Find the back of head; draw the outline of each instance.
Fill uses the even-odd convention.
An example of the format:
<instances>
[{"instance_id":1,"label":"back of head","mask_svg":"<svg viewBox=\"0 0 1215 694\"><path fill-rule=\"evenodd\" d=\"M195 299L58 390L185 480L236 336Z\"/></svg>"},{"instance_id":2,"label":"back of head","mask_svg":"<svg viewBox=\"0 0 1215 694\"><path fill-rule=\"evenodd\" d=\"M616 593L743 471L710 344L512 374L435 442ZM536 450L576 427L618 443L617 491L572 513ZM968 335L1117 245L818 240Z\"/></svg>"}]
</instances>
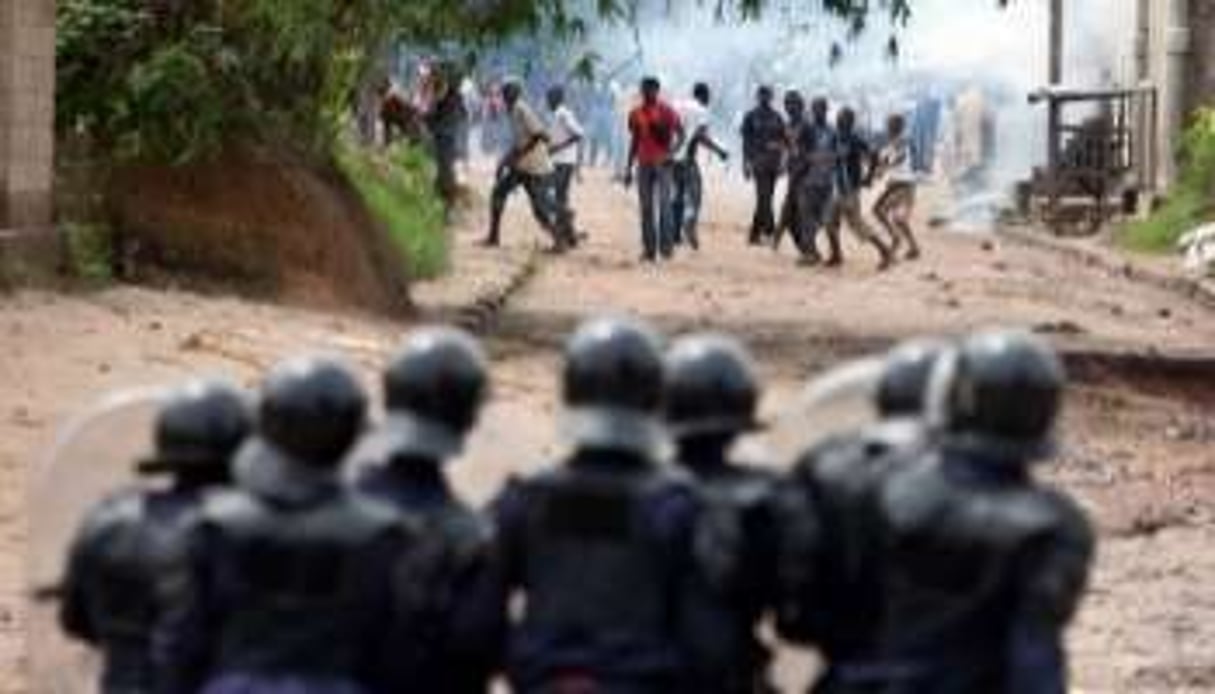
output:
<instances>
[{"instance_id":1,"label":"back of head","mask_svg":"<svg viewBox=\"0 0 1215 694\"><path fill-rule=\"evenodd\" d=\"M249 401L242 391L224 381L201 380L190 383L172 393L157 416L155 436L156 450L154 459L140 464L142 473L170 473L186 483L217 484L228 481L231 460L237 449L251 432L253 416Z\"/></svg>"},{"instance_id":2,"label":"back of head","mask_svg":"<svg viewBox=\"0 0 1215 694\"><path fill-rule=\"evenodd\" d=\"M711 99L711 94L710 87L705 82L699 82L694 85L692 93L694 98L703 105L707 105Z\"/></svg>"},{"instance_id":3,"label":"back of head","mask_svg":"<svg viewBox=\"0 0 1215 694\"><path fill-rule=\"evenodd\" d=\"M619 318L592 319L579 327L567 343L565 351L564 398L566 406L572 409L587 408L623 410L655 415L661 406L663 366L659 340L647 326L634 320Z\"/></svg>"},{"instance_id":4,"label":"back of head","mask_svg":"<svg viewBox=\"0 0 1215 694\"><path fill-rule=\"evenodd\" d=\"M401 412L437 424L460 436L472 430L487 393L489 380L485 356L475 339L465 331L444 327L423 328L411 335L391 360L383 376L386 408L390 414Z\"/></svg>"},{"instance_id":5,"label":"back of head","mask_svg":"<svg viewBox=\"0 0 1215 694\"><path fill-rule=\"evenodd\" d=\"M351 370L341 361L323 357L309 357L289 360L277 365L265 379L259 411L259 430L263 439L294 462L309 468L320 469L336 468L363 428L367 409L366 395Z\"/></svg>"},{"instance_id":6,"label":"back of head","mask_svg":"<svg viewBox=\"0 0 1215 694\"><path fill-rule=\"evenodd\" d=\"M876 397L876 405L880 415L884 419L923 416L933 371L938 361L949 350L949 345L943 341L925 340L915 340L898 345L888 354L884 363Z\"/></svg>"},{"instance_id":7,"label":"back of head","mask_svg":"<svg viewBox=\"0 0 1215 694\"><path fill-rule=\"evenodd\" d=\"M944 421L947 437L954 442L994 457L1026 462L1052 455L1054 448L1054 430L1061 407L1065 381L1064 369L1056 353L1046 344L1032 335L1016 331L992 331L977 334L967 339L954 358L944 406Z\"/></svg>"},{"instance_id":8,"label":"back of head","mask_svg":"<svg viewBox=\"0 0 1215 694\"><path fill-rule=\"evenodd\" d=\"M547 101L551 108L556 108L565 102L565 92L564 88L558 85L556 85L549 88L546 95Z\"/></svg>"},{"instance_id":9,"label":"back of head","mask_svg":"<svg viewBox=\"0 0 1215 694\"><path fill-rule=\"evenodd\" d=\"M681 339L669 350L666 359L665 412L668 426L676 437L682 439L699 437L736 435L757 428L757 412L760 389L750 357L735 339L718 335L699 335Z\"/></svg>"}]
</instances>

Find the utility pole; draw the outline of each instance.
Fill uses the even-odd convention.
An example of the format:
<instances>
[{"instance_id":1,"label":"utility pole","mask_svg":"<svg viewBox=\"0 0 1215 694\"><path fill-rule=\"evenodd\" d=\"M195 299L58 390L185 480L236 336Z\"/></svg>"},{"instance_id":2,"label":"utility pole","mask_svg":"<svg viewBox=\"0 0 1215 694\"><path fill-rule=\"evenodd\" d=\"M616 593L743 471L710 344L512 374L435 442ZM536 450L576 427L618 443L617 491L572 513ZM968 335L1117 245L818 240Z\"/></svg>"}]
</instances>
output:
<instances>
[{"instance_id":1,"label":"utility pole","mask_svg":"<svg viewBox=\"0 0 1215 694\"><path fill-rule=\"evenodd\" d=\"M1053 90L1062 87L1064 58L1064 0L1050 0L1050 44L1048 89ZM1062 142L1061 121L1061 103L1052 97L1048 102L1048 164L1050 172L1056 171Z\"/></svg>"}]
</instances>

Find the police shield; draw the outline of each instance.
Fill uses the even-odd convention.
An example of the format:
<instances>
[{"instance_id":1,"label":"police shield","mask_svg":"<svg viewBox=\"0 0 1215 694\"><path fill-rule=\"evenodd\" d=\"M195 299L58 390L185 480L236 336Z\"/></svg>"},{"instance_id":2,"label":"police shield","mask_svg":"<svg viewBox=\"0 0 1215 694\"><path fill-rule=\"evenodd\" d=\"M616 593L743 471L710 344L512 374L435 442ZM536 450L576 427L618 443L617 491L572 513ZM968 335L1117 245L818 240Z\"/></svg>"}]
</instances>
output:
<instances>
[{"instance_id":1,"label":"police shield","mask_svg":"<svg viewBox=\"0 0 1215 694\"><path fill-rule=\"evenodd\" d=\"M855 432L876 423L880 418L875 403L884 368L885 358L881 355L848 362L809 381L797 395L792 404L784 408L776 418L766 434L766 446L783 460L792 460L816 444L833 436Z\"/></svg>"},{"instance_id":2,"label":"police shield","mask_svg":"<svg viewBox=\"0 0 1215 694\"><path fill-rule=\"evenodd\" d=\"M98 663L96 655L62 635L58 622L61 591L71 541L87 512L116 491L152 485L135 474L138 462L151 454L155 419L168 391L163 389L129 390L109 396L63 426L45 459L38 461L31 479L29 577L33 599L29 617L30 691L51 694L77 694L96 690Z\"/></svg>"}]
</instances>

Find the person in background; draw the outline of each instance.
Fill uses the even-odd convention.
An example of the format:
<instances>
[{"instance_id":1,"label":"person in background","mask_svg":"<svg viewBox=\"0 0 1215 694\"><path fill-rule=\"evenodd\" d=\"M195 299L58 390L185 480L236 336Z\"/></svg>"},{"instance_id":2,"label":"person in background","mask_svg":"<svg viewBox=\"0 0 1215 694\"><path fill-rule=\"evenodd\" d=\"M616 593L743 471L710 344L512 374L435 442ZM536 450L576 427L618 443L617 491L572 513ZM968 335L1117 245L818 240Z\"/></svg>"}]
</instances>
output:
<instances>
[{"instance_id":1,"label":"person in background","mask_svg":"<svg viewBox=\"0 0 1215 694\"><path fill-rule=\"evenodd\" d=\"M911 226L911 220L915 208L918 177L914 169L911 141L906 132L906 119L901 115L895 114L888 119L885 144L880 155L880 170L886 179L885 188L873 207L874 214L890 236L890 252L896 256L903 247L907 248L904 258L910 260L920 258L921 250Z\"/></svg>"},{"instance_id":2,"label":"person in background","mask_svg":"<svg viewBox=\"0 0 1215 694\"><path fill-rule=\"evenodd\" d=\"M703 198L703 177L699 161L700 149L707 149L724 161L728 160L728 153L712 136L710 130L712 116L710 112L711 92L707 83L697 83L693 89L692 100L679 104L679 110L687 135L685 144L675 163L675 180L676 186L674 216L676 244L686 242L693 250L699 249L698 227Z\"/></svg>"},{"instance_id":3,"label":"person in background","mask_svg":"<svg viewBox=\"0 0 1215 694\"><path fill-rule=\"evenodd\" d=\"M435 99L425 118L433 149L436 168L436 188L444 204L445 212L449 217L459 195L459 181L457 171L457 163L465 150L469 115L462 92L459 88L460 78L453 65L435 69L434 80Z\"/></svg>"},{"instance_id":4,"label":"person in background","mask_svg":"<svg viewBox=\"0 0 1215 694\"><path fill-rule=\"evenodd\" d=\"M760 86L756 94L756 106L746 114L741 129L744 152L744 175L754 181L756 194L755 209L749 235L749 243L756 245L775 236L777 223L774 210L775 189L785 163L786 145L786 126L784 120L772 104L774 96L772 88L768 86Z\"/></svg>"},{"instance_id":5,"label":"person in background","mask_svg":"<svg viewBox=\"0 0 1215 694\"><path fill-rule=\"evenodd\" d=\"M893 255L890 250L878 237L863 217L860 198L861 190L871 179L874 156L866 140L857 133L855 113L849 108L844 108L838 113L836 132L837 159L836 170L836 195L826 223L826 230L831 252L825 264L829 266L842 264L842 254L840 236L841 226L846 224L859 241L873 247L879 256L879 271L889 268L893 260Z\"/></svg>"},{"instance_id":6,"label":"person in background","mask_svg":"<svg viewBox=\"0 0 1215 694\"><path fill-rule=\"evenodd\" d=\"M498 166L497 177L491 196L491 211L490 228L483 245L494 247L500 245L500 232L502 217L509 198L517 188L522 187L528 196L534 218L553 240L552 251L559 253L568 250L573 244L573 234L566 218L556 203L552 185L553 165L548 151L549 135L541 120L522 97L522 85L513 79L503 86L502 93L512 131L512 142Z\"/></svg>"},{"instance_id":7,"label":"person in background","mask_svg":"<svg viewBox=\"0 0 1215 694\"><path fill-rule=\"evenodd\" d=\"M579 120L567 102L564 87L554 86L548 90L546 97L548 106L552 113L552 118L549 130L549 152L554 164L554 183L556 203L572 227L575 215L570 202L571 189L579 166L585 131Z\"/></svg>"},{"instance_id":8,"label":"person in background","mask_svg":"<svg viewBox=\"0 0 1215 694\"><path fill-rule=\"evenodd\" d=\"M643 262L656 262L660 256L664 259L671 259L674 251L674 227L672 202L673 184L673 155L682 145L684 138L683 124L677 112L660 97L661 85L656 77L645 77L640 84L642 103L631 111L628 121L631 141L624 179L626 187L632 185L635 167L640 210L643 252L641 258Z\"/></svg>"}]
</instances>

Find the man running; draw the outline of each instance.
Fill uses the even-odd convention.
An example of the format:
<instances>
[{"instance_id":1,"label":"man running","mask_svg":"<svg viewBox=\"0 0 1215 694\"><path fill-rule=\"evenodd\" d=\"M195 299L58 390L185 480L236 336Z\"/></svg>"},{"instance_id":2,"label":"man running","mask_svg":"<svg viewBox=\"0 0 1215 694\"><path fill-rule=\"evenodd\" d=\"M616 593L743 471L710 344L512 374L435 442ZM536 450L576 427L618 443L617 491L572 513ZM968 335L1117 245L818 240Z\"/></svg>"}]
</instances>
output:
<instances>
[{"instance_id":1,"label":"man running","mask_svg":"<svg viewBox=\"0 0 1215 694\"><path fill-rule=\"evenodd\" d=\"M862 215L860 197L862 187L868 184L872 173L873 154L867 141L857 133L855 112L849 108L843 108L837 116L836 141L838 158L836 172L836 197L828 217L826 229L831 251L826 265L835 266L842 263L840 228L845 222L858 240L874 247L879 256L879 270L886 270L892 264L893 254L877 236Z\"/></svg>"},{"instance_id":2,"label":"man running","mask_svg":"<svg viewBox=\"0 0 1215 694\"><path fill-rule=\"evenodd\" d=\"M491 195L491 213L490 230L483 244L491 247L500 245L500 233L501 219L510 195L521 185L528 196L534 218L553 239L555 252L563 252L573 244L569 221L558 207L553 194L552 183L553 166L547 148L549 137L543 123L532 109L522 98L522 86L516 81L509 81L502 87L502 94L512 129L512 144L499 164L496 182Z\"/></svg>"},{"instance_id":3,"label":"man running","mask_svg":"<svg viewBox=\"0 0 1215 694\"><path fill-rule=\"evenodd\" d=\"M776 229L776 220L773 206L776 184L783 168L786 145L786 132L784 120L772 105L774 91L768 86L761 86L756 93L757 105L745 116L741 129L744 151L744 175L754 180L756 195L756 205L748 241L753 245L759 245L764 239L774 237Z\"/></svg>"},{"instance_id":4,"label":"man running","mask_svg":"<svg viewBox=\"0 0 1215 694\"><path fill-rule=\"evenodd\" d=\"M675 243L687 242L694 251L699 249L698 225L703 197L703 179L698 157L702 147L711 151L723 161L728 160L728 152L716 142L710 133L711 115L709 109L712 93L706 83L698 83L693 87L693 99L679 105L679 111L688 135L686 143L675 164L675 178L676 188L674 217L675 225Z\"/></svg>"},{"instance_id":5,"label":"man running","mask_svg":"<svg viewBox=\"0 0 1215 694\"><path fill-rule=\"evenodd\" d=\"M549 152L554 164L554 181L556 204L573 226L574 215L570 200L571 187L579 165L581 146L585 138L585 130L566 101L565 89L559 86L550 87L547 96L547 103L553 115L549 133L550 142Z\"/></svg>"},{"instance_id":6,"label":"man running","mask_svg":"<svg viewBox=\"0 0 1215 694\"><path fill-rule=\"evenodd\" d=\"M675 110L660 98L661 85L657 78L647 76L641 83L642 103L631 111L628 121L631 141L624 180L626 187L633 183L635 163L640 207L643 248L642 262L656 262L660 253L663 259L669 259L673 254L673 241L674 225L672 218L673 166L673 153L678 151L684 140L683 124Z\"/></svg>"},{"instance_id":7,"label":"man running","mask_svg":"<svg viewBox=\"0 0 1215 694\"><path fill-rule=\"evenodd\" d=\"M881 169L887 178L885 189L873 207L874 213L891 238L890 252L896 256L904 244L908 247L904 259L911 260L920 258L921 250L909 223L916 203L916 186L918 178L914 169L911 142L906 132L906 121L902 115L895 114L890 117L887 124L887 142L881 154Z\"/></svg>"}]
</instances>

